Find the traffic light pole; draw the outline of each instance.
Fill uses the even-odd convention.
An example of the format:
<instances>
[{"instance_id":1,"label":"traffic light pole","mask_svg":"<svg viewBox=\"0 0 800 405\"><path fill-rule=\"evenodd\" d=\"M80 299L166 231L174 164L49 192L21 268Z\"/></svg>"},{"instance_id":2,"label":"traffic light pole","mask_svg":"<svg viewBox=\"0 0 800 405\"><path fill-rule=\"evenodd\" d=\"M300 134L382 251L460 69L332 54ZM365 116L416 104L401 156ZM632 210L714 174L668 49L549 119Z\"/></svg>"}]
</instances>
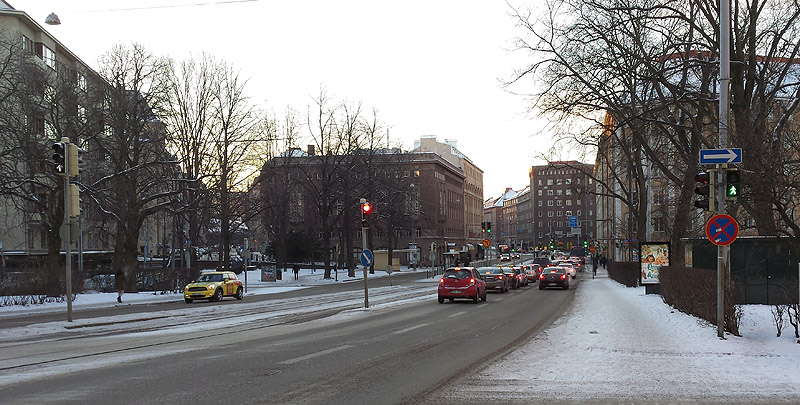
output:
<instances>
[{"instance_id":1,"label":"traffic light pole","mask_svg":"<svg viewBox=\"0 0 800 405\"><path fill-rule=\"evenodd\" d=\"M730 68L731 4L730 0L721 0L719 4L720 26L719 44L720 60L719 127L719 145L721 149L727 147L728 137L729 92L730 80ZM727 274L724 270L727 261L729 249L727 246L718 246L717 279L717 332L718 338L724 339L724 286L723 277ZM722 184L724 180L722 176L722 170L717 170L717 177L718 198L717 211L718 215L724 213L725 188Z\"/></svg>"},{"instance_id":2,"label":"traffic light pole","mask_svg":"<svg viewBox=\"0 0 800 405\"><path fill-rule=\"evenodd\" d=\"M64 214L62 224L62 228L64 237L65 255L65 269L66 273L65 288L65 292L67 304L67 318L68 322L73 322L72 310L71 251L71 229L70 216L72 212L71 208L70 179L69 166L70 168L69 138L63 136L60 141L64 143L64 168Z\"/></svg>"}]
</instances>

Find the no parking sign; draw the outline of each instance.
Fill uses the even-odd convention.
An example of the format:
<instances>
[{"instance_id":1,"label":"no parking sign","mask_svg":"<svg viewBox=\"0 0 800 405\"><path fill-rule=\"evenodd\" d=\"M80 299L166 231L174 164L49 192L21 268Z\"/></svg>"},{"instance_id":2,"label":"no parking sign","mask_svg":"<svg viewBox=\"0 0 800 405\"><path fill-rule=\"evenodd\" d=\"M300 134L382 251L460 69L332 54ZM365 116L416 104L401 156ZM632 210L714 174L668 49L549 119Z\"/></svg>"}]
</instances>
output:
<instances>
[{"instance_id":1,"label":"no parking sign","mask_svg":"<svg viewBox=\"0 0 800 405\"><path fill-rule=\"evenodd\" d=\"M732 243L737 238L739 230L738 224L734 218L726 214L719 214L712 217L706 224L706 234L709 240L714 244L720 246L726 246Z\"/></svg>"}]
</instances>

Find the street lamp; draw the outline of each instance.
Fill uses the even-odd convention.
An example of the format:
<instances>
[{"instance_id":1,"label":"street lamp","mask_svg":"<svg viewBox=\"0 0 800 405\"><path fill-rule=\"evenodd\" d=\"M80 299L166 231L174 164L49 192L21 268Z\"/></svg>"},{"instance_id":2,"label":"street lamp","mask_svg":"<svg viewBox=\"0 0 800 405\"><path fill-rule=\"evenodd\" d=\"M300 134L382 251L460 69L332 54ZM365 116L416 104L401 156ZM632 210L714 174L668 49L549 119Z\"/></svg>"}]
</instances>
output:
<instances>
[{"instance_id":1,"label":"street lamp","mask_svg":"<svg viewBox=\"0 0 800 405\"><path fill-rule=\"evenodd\" d=\"M55 13L51 13L45 18L45 23L49 25L60 25L61 23L59 18Z\"/></svg>"}]
</instances>

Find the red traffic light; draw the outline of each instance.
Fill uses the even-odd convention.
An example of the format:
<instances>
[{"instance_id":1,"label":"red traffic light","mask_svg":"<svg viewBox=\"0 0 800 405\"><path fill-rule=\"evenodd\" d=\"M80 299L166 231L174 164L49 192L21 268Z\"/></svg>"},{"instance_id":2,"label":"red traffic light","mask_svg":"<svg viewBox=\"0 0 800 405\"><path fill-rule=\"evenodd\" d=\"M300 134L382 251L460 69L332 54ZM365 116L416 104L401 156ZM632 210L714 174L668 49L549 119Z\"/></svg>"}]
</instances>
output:
<instances>
[{"instance_id":1,"label":"red traffic light","mask_svg":"<svg viewBox=\"0 0 800 405\"><path fill-rule=\"evenodd\" d=\"M371 213L372 209L371 205L369 203L366 203L362 204L362 213L366 215Z\"/></svg>"},{"instance_id":2,"label":"red traffic light","mask_svg":"<svg viewBox=\"0 0 800 405\"><path fill-rule=\"evenodd\" d=\"M699 172L695 177L695 181L701 183L708 184L710 180L710 176L709 172L703 171L705 172Z\"/></svg>"}]
</instances>

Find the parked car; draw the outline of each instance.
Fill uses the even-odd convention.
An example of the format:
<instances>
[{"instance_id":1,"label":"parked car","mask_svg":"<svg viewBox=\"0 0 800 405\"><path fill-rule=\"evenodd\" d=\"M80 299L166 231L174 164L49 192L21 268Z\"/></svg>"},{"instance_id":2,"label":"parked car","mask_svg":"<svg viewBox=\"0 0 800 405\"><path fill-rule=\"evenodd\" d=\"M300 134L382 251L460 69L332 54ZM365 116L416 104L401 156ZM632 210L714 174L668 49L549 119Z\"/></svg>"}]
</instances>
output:
<instances>
[{"instance_id":1,"label":"parked car","mask_svg":"<svg viewBox=\"0 0 800 405\"><path fill-rule=\"evenodd\" d=\"M519 273L515 268L508 266L502 268L505 274L509 280L509 288L516 289L520 287L520 281L518 277Z\"/></svg>"},{"instance_id":2,"label":"parked car","mask_svg":"<svg viewBox=\"0 0 800 405\"><path fill-rule=\"evenodd\" d=\"M454 268L448 268L443 274L438 287L438 302L443 304L445 299L452 301L456 298L461 298L470 299L474 302L478 302L479 299L485 301L486 299L486 284L482 278L474 267L456 267Z\"/></svg>"},{"instance_id":3,"label":"parked car","mask_svg":"<svg viewBox=\"0 0 800 405\"><path fill-rule=\"evenodd\" d=\"M565 289L569 289L569 276L566 268L559 266L545 267L539 278L539 289L542 290L550 286L556 286Z\"/></svg>"},{"instance_id":4,"label":"parked car","mask_svg":"<svg viewBox=\"0 0 800 405\"><path fill-rule=\"evenodd\" d=\"M233 271L214 271L202 273L195 281L188 284L184 290L185 303L190 303L197 299L207 299L210 301L221 301L224 296L233 296L238 300L243 299L243 284Z\"/></svg>"},{"instance_id":5,"label":"parked car","mask_svg":"<svg viewBox=\"0 0 800 405\"><path fill-rule=\"evenodd\" d=\"M529 282L535 282L538 280L539 276L541 273L543 268L541 265L537 264L528 264L530 265L526 265L526 269L525 271L528 278Z\"/></svg>"},{"instance_id":6,"label":"parked car","mask_svg":"<svg viewBox=\"0 0 800 405\"><path fill-rule=\"evenodd\" d=\"M522 266L513 266L514 270L517 272L518 286L520 287L524 286L528 286L529 282L528 280L527 273L524 271Z\"/></svg>"},{"instance_id":7,"label":"parked car","mask_svg":"<svg viewBox=\"0 0 800 405\"><path fill-rule=\"evenodd\" d=\"M509 281L502 268L498 267L480 267L478 270L486 285L486 289L490 290L500 289L501 294L509 290Z\"/></svg>"},{"instance_id":8,"label":"parked car","mask_svg":"<svg viewBox=\"0 0 800 405\"><path fill-rule=\"evenodd\" d=\"M576 269L574 265L570 262L564 261L566 262L561 262L558 266L563 267L568 271L569 276L573 279L577 278L576 277Z\"/></svg>"}]
</instances>

